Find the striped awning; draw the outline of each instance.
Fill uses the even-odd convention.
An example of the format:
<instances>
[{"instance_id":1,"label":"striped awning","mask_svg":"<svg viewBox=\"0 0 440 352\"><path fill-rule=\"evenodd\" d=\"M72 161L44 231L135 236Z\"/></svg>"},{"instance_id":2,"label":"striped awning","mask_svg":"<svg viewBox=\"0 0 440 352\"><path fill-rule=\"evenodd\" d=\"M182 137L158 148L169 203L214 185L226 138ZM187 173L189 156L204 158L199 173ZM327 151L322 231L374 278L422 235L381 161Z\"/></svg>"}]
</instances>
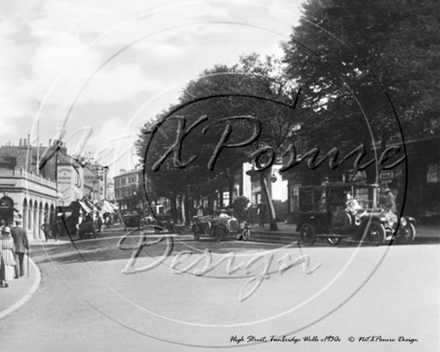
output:
<instances>
[{"instance_id":1,"label":"striped awning","mask_svg":"<svg viewBox=\"0 0 440 352\"><path fill-rule=\"evenodd\" d=\"M92 208L91 210L83 201L78 201L82 209L87 213L91 213L92 212Z\"/></svg>"}]
</instances>

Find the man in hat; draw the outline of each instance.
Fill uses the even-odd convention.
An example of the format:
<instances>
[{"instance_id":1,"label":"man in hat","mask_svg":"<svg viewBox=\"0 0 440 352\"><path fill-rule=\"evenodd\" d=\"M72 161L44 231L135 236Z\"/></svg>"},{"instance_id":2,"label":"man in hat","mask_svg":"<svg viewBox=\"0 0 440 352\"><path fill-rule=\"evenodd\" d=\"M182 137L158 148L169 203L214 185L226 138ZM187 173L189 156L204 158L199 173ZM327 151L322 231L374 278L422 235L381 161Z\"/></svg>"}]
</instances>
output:
<instances>
[{"instance_id":1,"label":"man in hat","mask_svg":"<svg viewBox=\"0 0 440 352\"><path fill-rule=\"evenodd\" d=\"M47 242L49 238L52 238L51 230L51 226L48 217L46 217L45 216L44 221L40 228L43 232L45 236L46 242Z\"/></svg>"},{"instance_id":2,"label":"man in hat","mask_svg":"<svg viewBox=\"0 0 440 352\"><path fill-rule=\"evenodd\" d=\"M390 212L396 213L396 206L395 197L391 191L392 190L388 188L384 190L384 194L386 195L385 207L385 211Z\"/></svg>"},{"instance_id":3,"label":"man in hat","mask_svg":"<svg viewBox=\"0 0 440 352\"><path fill-rule=\"evenodd\" d=\"M259 204L258 205L258 209L257 211L260 219L259 224L260 227L264 227L264 224L266 216L266 204L264 203L260 200Z\"/></svg>"},{"instance_id":4,"label":"man in hat","mask_svg":"<svg viewBox=\"0 0 440 352\"><path fill-rule=\"evenodd\" d=\"M219 217L220 218L227 218L231 217L227 214L227 210L226 209L222 209L220 214Z\"/></svg>"},{"instance_id":5,"label":"man in hat","mask_svg":"<svg viewBox=\"0 0 440 352\"><path fill-rule=\"evenodd\" d=\"M17 280L20 276L24 276L24 268L23 264L24 258L25 253L29 250L29 241L27 233L21 226L21 220L15 221L16 226L11 230L11 234L14 240L15 250L15 260L17 264L15 267L15 277Z\"/></svg>"}]
</instances>

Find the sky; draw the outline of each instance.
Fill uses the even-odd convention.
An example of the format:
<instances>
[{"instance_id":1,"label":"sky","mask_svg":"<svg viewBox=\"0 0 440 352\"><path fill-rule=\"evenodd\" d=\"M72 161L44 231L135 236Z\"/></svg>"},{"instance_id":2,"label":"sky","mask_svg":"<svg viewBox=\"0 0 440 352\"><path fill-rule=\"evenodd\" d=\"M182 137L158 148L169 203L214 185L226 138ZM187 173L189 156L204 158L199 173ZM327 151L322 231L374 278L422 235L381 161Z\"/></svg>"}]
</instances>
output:
<instances>
[{"instance_id":1,"label":"sky","mask_svg":"<svg viewBox=\"0 0 440 352\"><path fill-rule=\"evenodd\" d=\"M19 145L19 139L29 136L33 145L41 144L47 146L50 139L62 138L68 148L68 153L94 156L101 164L109 166L111 178L119 173L120 169L133 169L139 161L132 148L142 124L177 102L180 94L188 82L198 78L201 73L217 64L234 65L242 54L281 55L280 43L287 40L299 17L301 0L197 1L190 2L171 0L2 0L0 4L0 116L0 145Z\"/></svg>"}]
</instances>

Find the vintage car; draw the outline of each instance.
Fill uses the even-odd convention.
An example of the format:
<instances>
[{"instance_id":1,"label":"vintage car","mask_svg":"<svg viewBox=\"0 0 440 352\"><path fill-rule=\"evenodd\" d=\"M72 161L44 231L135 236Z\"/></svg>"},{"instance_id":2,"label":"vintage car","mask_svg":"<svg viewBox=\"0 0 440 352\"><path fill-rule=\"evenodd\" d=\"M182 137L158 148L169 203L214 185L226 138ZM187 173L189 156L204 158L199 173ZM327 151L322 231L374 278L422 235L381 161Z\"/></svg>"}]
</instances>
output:
<instances>
[{"instance_id":1,"label":"vintage car","mask_svg":"<svg viewBox=\"0 0 440 352\"><path fill-rule=\"evenodd\" d=\"M218 216L194 216L193 221L192 230L195 240L199 240L201 236L207 236L215 238L218 243L225 239L231 237L238 240L248 240L250 236L250 226L245 221L239 222L235 217L225 214L221 214Z\"/></svg>"},{"instance_id":2,"label":"vintage car","mask_svg":"<svg viewBox=\"0 0 440 352\"><path fill-rule=\"evenodd\" d=\"M126 213L122 215L122 219L125 227L130 228L136 227L139 228L141 227L141 216L137 213Z\"/></svg>"},{"instance_id":3,"label":"vintage car","mask_svg":"<svg viewBox=\"0 0 440 352\"><path fill-rule=\"evenodd\" d=\"M92 237L96 238L96 225L92 220L88 220L80 223L78 227L78 233L79 239L85 239L92 238Z\"/></svg>"},{"instance_id":4,"label":"vintage car","mask_svg":"<svg viewBox=\"0 0 440 352\"><path fill-rule=\"evenodd\" d=\"M416 233L414 225L415 218L402 217L399 224L397 215L389 211L385 211L379 201L380 191L379 186L356 183L329 183L324 185L301 187L299 191L299 216L297 225L301 238L305 244L312 245L318 237L324 238L332 245L337 245L345 238L351 238L368 242L373 245L379 245L388 240L395 240L401 243L406 243L414 240Z\"/></svg>"}]
</instances>

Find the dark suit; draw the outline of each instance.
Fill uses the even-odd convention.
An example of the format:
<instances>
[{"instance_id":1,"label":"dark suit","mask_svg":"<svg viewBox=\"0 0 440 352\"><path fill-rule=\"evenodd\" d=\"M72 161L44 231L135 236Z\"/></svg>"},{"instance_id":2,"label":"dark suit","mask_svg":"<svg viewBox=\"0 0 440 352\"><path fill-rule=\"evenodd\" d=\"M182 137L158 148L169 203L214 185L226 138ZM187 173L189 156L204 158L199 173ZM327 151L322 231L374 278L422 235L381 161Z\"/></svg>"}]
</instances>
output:
<instances>
[{"instance_id":1,"label":"dark suit","mask_svg":"<svg viewBox=\"0 0 440 352\"><path fill-rule=\"evenodd\" d=\"M22 227L17 226L11 230L11 234L14 240L15 248L16 261L17 265L15 267L15 275L16 277L24 275L24 268L23 263L24 255L29 247L29 241L27 233Z\"/></svg>"}]
</instances>

